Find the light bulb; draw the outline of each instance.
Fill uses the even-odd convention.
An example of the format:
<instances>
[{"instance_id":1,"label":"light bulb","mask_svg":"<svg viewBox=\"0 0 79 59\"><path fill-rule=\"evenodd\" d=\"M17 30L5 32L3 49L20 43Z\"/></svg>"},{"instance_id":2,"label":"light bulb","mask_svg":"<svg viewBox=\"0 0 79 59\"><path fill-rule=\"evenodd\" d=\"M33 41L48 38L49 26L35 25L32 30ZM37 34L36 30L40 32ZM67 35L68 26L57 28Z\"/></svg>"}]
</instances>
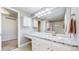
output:
<instances>
[{"instance_id":1,"label":"light bulb","mask_svg":"<svg viewBox=\"0 0 79 59\"><path fill-rule=\"evenodd\" d=\"M44 11L49 11L51 9L48 8Z\"/></svg>"},{"instance_id":2,"label":"light bulb","mask_svg":"<svg viewBox=\"0 0 79 59\"><path fill-rule=\"evenodd\" d=\"M47 15L45 12L43 15Z\"/></svg>"},{"instance_id":3,"label":"light bulb","mask_svg":"<svg viewBox=\"0 0 79 59\"><path fill-rule=\"evenodd\" d=\"M41 13L42 12L37 13L40 15Z\"/></svg>"},{"instance_id":4,"label":"light bulb","mask_svg":"<svg viewBox=\"0 0 79 59\"><path fill-rule=\"evenodd\" d=\"M49 12L48 10L47 14L51 14L50 10Z\"/></svg>"},{"instance_id":5,"label":"light bulb","mask_svg":"<svg viewBox=\"0 0 79 59\"><path fill-rule=\"evenodd\" d=\"M41 11L41 13L45 13L45 11Z\"/></svg>"}]
</instances>

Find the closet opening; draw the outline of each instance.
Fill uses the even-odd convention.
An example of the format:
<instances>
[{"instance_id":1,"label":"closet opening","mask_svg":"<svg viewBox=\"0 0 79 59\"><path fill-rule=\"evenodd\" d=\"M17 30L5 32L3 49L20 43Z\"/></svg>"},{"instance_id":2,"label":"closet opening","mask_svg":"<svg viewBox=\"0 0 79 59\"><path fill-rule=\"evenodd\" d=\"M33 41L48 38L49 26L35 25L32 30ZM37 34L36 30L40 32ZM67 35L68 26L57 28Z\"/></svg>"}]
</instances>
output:
<instances>
[{"instance_id":1,"label":"closet opening","mask_svg":"<svg viewBox=\"0 0 79 59\"><path fill-rule=\"evenodd\" d=\"M2 13L2 20L1 18L2 22L2 51L10 51L15 49L18 48L18 22L17 24L18 17L18 13L12 10L6 8L2 8L6 11L3 12L7 11L7 13Z\"/></svg>"}]
</instances>

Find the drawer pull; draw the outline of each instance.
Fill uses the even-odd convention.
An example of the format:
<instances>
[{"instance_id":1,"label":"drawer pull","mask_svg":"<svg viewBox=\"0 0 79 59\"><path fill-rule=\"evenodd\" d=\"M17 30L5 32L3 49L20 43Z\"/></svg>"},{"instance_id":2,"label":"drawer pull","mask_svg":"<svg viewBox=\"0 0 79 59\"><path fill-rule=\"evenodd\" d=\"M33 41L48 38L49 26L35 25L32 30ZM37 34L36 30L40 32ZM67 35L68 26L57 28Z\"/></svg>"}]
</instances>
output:
<instances>
[{"instance_id":1,"label":"drawer pull","mask_svg":"<svg viewBox=\"0 0 79 59\"><path fill-rule=\"evenodd\" d=\"M49 47L48 49L50 49Z\"/></svg>"},{"instance_id":2,"label":"drawer pull","mask_svg":"<svg viewBox=\"0 0 79 59\"><path fill-rule=\"evenodd\" d=\"M53 51L52 49L51 51Z\"/></svg>"}]
</instances>

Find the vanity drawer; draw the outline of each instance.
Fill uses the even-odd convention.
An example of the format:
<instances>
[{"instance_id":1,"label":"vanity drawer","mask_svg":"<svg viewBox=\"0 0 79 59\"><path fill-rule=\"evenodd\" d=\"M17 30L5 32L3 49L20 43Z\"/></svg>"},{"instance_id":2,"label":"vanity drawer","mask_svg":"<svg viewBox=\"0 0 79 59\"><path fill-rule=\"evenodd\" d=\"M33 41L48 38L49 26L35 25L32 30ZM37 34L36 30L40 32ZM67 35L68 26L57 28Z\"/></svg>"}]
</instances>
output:
<instances>
[{"instance_id":1,"label":"vanity drawer","mask_svg":"<svg viewBox=\"0 0 79 59\"><path fill-rule=\"evenodd\" d=\"M39 47L40 43L38 38L33 38L32 41L32 50L35 51L39 51L40 50Z\"/></svg>"},{"instance_id":2,"label":"vanity drawer","mask_svg":"<svg viewBox=\"0 0 79 59\"><path fill-rule=\"evenodd\" d=\"M39 42L35 41L33 42L32 43L32 47L37 46L41 45L40 44Z\"/></svg>"},{"instance_id":3,"label":"vanity drawer","mask_svg":"<svg viewBox=\"0 0 79 59\"><path fill-rule=\"evenodd\" d=\"M39 41L41 40L37 38L33 38L32 41L32 45L39 45L41 43Z\"/></svg>"},{"instance_id":4,"label":"vanity drawer","mask_svg":"<svg viewBox=\"0 0 79 59\"><path fill-rule=\"evenodd\" d=\"M32 47L32 51L39 51L40 50L39 47L40 46L34 45Z\"/></svg>"},{"instance_id":5,"label":"vanity drawer","mask_svg":"<svg viewBox=\"0 0 79 59\"><path fill-rule=\"evenodd\" d=\"M50 43L52 42L42 39L40 39L40 51L50 51L50 49L51 47L50 48L51 44Z\"/></svg>"},{"instance_id":6,"label":"vanity drawer","mask_svg":"<svg viewBox=\"0 0 79 59\"><path fill-rule=\"evenodd\" d=\"M32 47L33 51L50 51L50 47L51 45L50 41L45 40L43 39L37 38L33 38L32 43Z\"/></svg>"},{"instance_id":7,"label":"vanity drawer","mask_svg":"<svg viewBox=\"0 0 79 59\"><path fill-rule=\"evenodd\" d=\"M79 49L78 47L74 47L63 44L59 43L51 42L51 50L58 51L78 51Z\"/></svg>"},{"instance_id":8,"label":"vanity drawer","mask_svg":"<svg viewBox=\"0 0 79 59\"><path fill-rule=\"evenodd\" d=\"M32 50L35 51L39 51L40 50L39 47L40 47L39 44L40 43L34 42L32 44Z\"/></svg>"}]
</instances>

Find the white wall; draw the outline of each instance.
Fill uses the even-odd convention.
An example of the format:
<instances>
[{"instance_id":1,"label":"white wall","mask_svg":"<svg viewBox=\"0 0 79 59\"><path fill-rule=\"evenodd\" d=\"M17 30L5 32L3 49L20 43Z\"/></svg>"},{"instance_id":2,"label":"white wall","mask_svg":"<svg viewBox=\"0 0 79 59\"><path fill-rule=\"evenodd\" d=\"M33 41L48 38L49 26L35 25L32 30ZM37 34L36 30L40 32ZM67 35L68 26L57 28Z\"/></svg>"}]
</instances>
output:
<instances>
[{"instance_id":1,"label":"white wall","mask_svg":"<svg viewBox=\"0 0 79 59\"><path fill-rule=\"evenodd\" d=\"M41 23L41 32L45 32L46 30L46 20L42 20Z\"/></svg>"},{"instance_id":2,"label":"white wall","mask_svg":"<svg viewBox=\"0 0 79 59\"><path fill-rule=\"evenodd\" d=\"M27 15L24 11L19 10L16 8L11 7L14 9L18 11L20 15L20 20L18 20L19 22L20 27L19 25L20 28L19 31L20 32L19 37L20 35L19 42L19 47L22 47L20 46L28 41L28 39L25 39L24 36L24 31L25 33L28 29L24 27L23 26L23 16L25 16L30 17L28 16Z\"/></svg>"},{"instance_id":3,"label":"white wall","mask_svg":"<svg viewBox=\"0 0 79 59\"><path fill-rule=\"evenodd\" d=\"M17 24L16 20L8 19L4 16L2 18L2 41L10 40L18 38L17 37L17 29L16 26L17 28L16 22Z\"/></svg>"},{"instance_id":4,"label":"white wall","mask_svg":"<svg viewBox=\"0 0 79 59\"><path fill-rule=\"evenodd\" d=\"M28 15L22 15L20 20L20 24L21 28L20 26L21 30L20 32L21 32L20 36L21 40L20 38L20 44L23 44L29 41L28 39L24 38L24 33L26 33L32 30L31 26L32 27L31 25L30 27L31 23L27 26L26 25L28 24L24 24L29 22L27 21L25 21L23 25L23 19L24 19L28 20L26 19L32 20L31 17L26 16ZM26 18L23 18L24 17Z\"/></svg>"},{"instance_id":5,"label":"white wall","mask_svg":"<svg viewBox=\"0 0 79 59\"><path fill-rule=\"evenodd\" d=\"M67 7L65 12L65 16L64 20L65 28L64 30L66 34L68 34L69 24L68 25L70 18L70 13L71 15L70 7Z\"/></svg>"}]
</instances>

